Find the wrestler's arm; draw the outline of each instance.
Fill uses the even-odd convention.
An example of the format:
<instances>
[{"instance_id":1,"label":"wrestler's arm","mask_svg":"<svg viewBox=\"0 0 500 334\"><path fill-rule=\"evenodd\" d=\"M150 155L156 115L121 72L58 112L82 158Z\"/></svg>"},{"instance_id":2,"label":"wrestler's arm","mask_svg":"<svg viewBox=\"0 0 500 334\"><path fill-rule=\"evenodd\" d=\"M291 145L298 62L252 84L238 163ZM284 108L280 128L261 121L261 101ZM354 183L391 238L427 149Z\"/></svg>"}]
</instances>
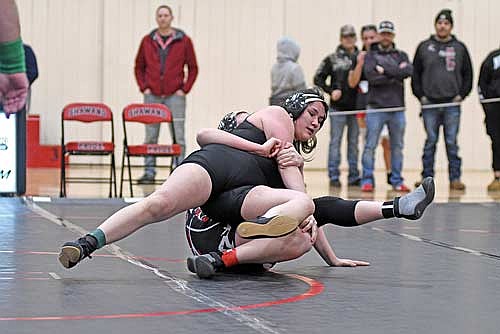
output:
<instances>
[{"instance_id":1,"label":"wrestler's arm","mask_svg":"<svg viewBox=\"0 0 500 334\"><path fill-rule=\"evenodd\" d=\"M367 262L347 259L342 259L337 257L330 244L327 239L322 226L318 230L317 238L313 246L326 263L330 266L345 266L349 267L362 266L366 266L371 265Z\"/></svg>"},{"instance_id":2,"label":"wrestler's arm","mask_svg":"<svg viewBox=\"0 0 500 334\"><path fill-rule=\"evenodd\" d=\"M293 121L283 107L271 106L265 109L260 115L260 120L262 124L262 128L267 138L277 138L283 143L291 143L294 139L294 128ZM279 171L286 188L303 192L306 192L303 176L300 170L297 166L289 166L284 168L280 168Z\"/></svg>"},{"instance_id":3,"label":"wrestler's arm","mask_svg":"<svg viewBox=\"0 0 500 334\"><path fill-rule=\"evenodd\" d=\"M275 138L270 138L263 144L259 144L245 139L222 130L211 128L205 128L198 131L196 140L200 147L203 147L209 144L222 144L244 151L270 158L275 156L278 152L280 147L281 141Z\"/></svg>"}]
</instances>

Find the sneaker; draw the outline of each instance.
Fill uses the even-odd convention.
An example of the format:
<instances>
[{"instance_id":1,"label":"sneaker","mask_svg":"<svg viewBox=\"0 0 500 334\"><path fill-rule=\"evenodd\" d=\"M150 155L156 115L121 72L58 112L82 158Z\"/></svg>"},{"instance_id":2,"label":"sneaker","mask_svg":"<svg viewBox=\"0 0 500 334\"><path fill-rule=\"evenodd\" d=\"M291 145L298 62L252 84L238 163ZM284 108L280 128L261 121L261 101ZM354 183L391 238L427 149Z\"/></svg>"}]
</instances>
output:
<instances>
[{"instance_id":1,"label":"sneaker","mask_svg":"<svg viewBox=\"0 0 500 334\"><path fill-rule=\"evenodd\" d=\"M137 184L153 184L155 181L155 176L150 174L144 174L137 180Z\"/></svg>"},{"instance_id":2,"label":"sneaker","mask_svg":"<svg viewBox=\"0 0 500 334\"><path fill-rule=\"evenodd\" d=\"M487 189L489 191L500 191L500 179L495 178L488 186Z\"/></svg>"},{"instance_id":3,"label":"sneaker","mask_svg":"<svg viewBox=\"0 0 500 334\"><path fill-rule=\"evenodd\" d=\"M415 188L419 187L422 183L422 180L418 181L417 180L414 184Z\"/></svg>"},{"instance_id":4,"label":"sneaker","mask_svg":"<svg viewBox=\"0 0 500 334\"><path fill-rule=\"evenodd\" d=\"M335 187L340 188L341 186L341 184L339 180L330 180L330 187Z\"/></svg>"},{"instance_id":5,"label":"sneaker","mask_svg":"<svg viewBox=\"0 0 500 334\"><path fill-rule=\"evenodd\" d=\"M59 260L62 265L66 268L71 268L75 266L82 260L87 257L91 258L90 254L97 249L97 241L94 237L90 235L85 236L80 238L74 242L68 242L64 243L59 254Z\"/></svg>"},{"instance_id":6,"label":"sneaker","mask_svg":"<svg viewBox=\"0 0 500 334\"><path fill-rule=\"evenodd\" d=\"M189 272L196 273L199 278L210 278L215 275L216 271L221 271L225 267L221 257L217 252L210 252L210 253L198 256L192 256L187 259L187 265Z\"/></svg>"},{"instance_id":7,"label":"sneaker","mask_svg":"<svg viewBox=\"0 0 500 334\"><path fill-rule=\"evenodd\" d=\"M393 190L399 192L409 192L411 191L405 184L401 184L397 186L395 186L394 185Z\"/></svg>"},{"instance_id":8,"label":"sneaker","mask_svg":"<svg viewBox=\"0 0 500 334\"><path fill-rule=\"evenodd\" d=\"M374 191L374 187L373 184L369 183L367 183L362 185L361 190L363 192L372 192Z\"/></svg>"},{"instance_id":9,"label":"sneaker","mask_svg":"<svg viewBox=\"0 0 500 334\"><path fill-rule=\"evenodd\" d=\"M428 177L423 180L421 185L417 189L412 192L401 197L396 197L394 200L394 213L396 217L400 217L413 220L419 219L423 214L428 205L433 201L435 194L435 185L434 181L432 177Z\"/></svg>"},{"instance_id":10,"label":"sneaker","mask_svg":"<svg viewBox=\"0 0 500 334\"><path fill-rule=\"evenodd\" d=\"M254 220L249 220L239 224L236 231L242 238L263 238L270 237L274 238L284 236L291 233L296 230L300 222L287 216L278 215L270 218L260 217Z\"/></svg>"},{"instance_id":11,"label":"sneaker","mask_svg":"<svg viewBox=\"0 0 500 334\"><path fill-rule=\"evenodd\" d=\"M355 180L348 183L348 186L360 186L361 182L361 178L360 180L359 178Z\"/></svg>"},{"instance_id":12,"label":"sneaker","mask_svg":"<svg viewBox=\"0 0 500 334\"><path fill-rule=\"evenodd\" d=\"M459 180L455 180L450 182L450 190L465 190L466 187L464 183L463 183Z\"/></svg>"}]
</instances>

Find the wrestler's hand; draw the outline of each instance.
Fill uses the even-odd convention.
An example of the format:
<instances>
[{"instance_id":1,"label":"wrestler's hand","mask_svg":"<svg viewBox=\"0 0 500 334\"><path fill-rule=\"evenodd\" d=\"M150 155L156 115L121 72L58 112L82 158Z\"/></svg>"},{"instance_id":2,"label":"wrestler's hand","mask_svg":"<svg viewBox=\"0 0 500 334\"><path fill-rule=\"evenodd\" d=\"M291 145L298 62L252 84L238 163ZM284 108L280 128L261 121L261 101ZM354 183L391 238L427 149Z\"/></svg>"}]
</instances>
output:
<instances>
[{"instance_id":1,"label":"wrestler's hand","mask_svg":"<svg viewBox=\"0 0 500 334\"><path fill-rule=\"evenodd\" d=\"M285 168L290 166L294 166L300 168L302 168L304 164L304 158L295 150L294 146L290 143L286 143L278 154L276 159L278 164L279 168Z\"/></svg>"},{"instance_id":2,"label":"wrestler's hand","mask_svg":"<svg viewBox=\"0 0 500 334\"><path fill-rule=\"evenodd\" d=\"M267 158L271 158L276 156L280 150L281 146L281 140L273 137L269 139L263 144L259 146L261 147L256 151L252 153L254 153Z\"/></svg>"},{"instance_id":3,"label":"wrestler's hand","mask_svg":"<svg viewBox=\"0 0 500 334\"><path fill-rule=\"evenodd\" d=\"M0 73L0 103L2 103L4 111L8 117L9 114L18 112L25 106L28 89L29 85L26 73L22 73L6 74Z\"/></svg>"},{"instance_id":4,"label":"wrestler's hand","mask_svg":"<svg viewBox=\"0 0 500 334\"><path fill-rule=\"evenodd\" d=\"M332 264L331 266L340 267L348 267L365 266L369 266L370 264L369 262L354 260L347 259L343 259L337 258Z\"/></svg>"},{"instance_id":5,"label":"wrestler's hand","mask_svg":"<svg viewBox=\"0 0 500 334\"><path fill-rule=\"evenodd\" d=\"M311 242L313 245L316 241L316 240L318 233L318 228L317 223L313 215L312 215L308 217L299 225L299 227L303 233L309 233L311 236Z\"/></svg>"}]
</instances>

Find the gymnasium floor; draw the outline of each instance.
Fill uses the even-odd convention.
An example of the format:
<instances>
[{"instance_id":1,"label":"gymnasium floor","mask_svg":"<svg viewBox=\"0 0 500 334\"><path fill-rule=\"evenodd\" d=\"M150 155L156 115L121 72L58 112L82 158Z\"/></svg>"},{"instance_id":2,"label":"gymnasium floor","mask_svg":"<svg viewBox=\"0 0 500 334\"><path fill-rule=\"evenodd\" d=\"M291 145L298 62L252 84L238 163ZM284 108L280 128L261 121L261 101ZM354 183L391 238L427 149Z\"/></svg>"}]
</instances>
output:
<instances>
[{"instance_id":1,"label":"gymnasium floor","mask_svg":"<svg viewBox=\"0 0 500 334\"><path fill-rule=\"evenodd\" d=\"M127 203L120 199L90 198L80 185L70 185L70 199L57 199L57 185L46 175L38 185L37 195L48 195L52 197L0 198L0 333L92 333L96 332L139 333L388 333L497 333L500 322L500 232L499 203L484 191L491 175L467 175L467 192L457 195L448 193L446 182L438 182L437 203L432 205L420 221L412 222L393 219L353 228L327 227L327 235L339 257L370 261L371 266L354 268L328 268L314 251L300 259L275 266L272 273L257 275L224 274L209 280L200 280L186 270L184 261L189 252L185 241L182 214L167 222L153 225L112 246L104 248L72 270L66 270L56 261L60 244L96 227L101 221ZM334 194L339 191L327 189L325 172L310 172L306 177L309 191L314 195L324 191ZM373 197L382 200L394 194L381 184ZM94 187L94 197L104 197L106 192ZM342 187L340 195L356 195ZM35 173L30 170L29 177L32 181Z\"/></svg>"}]
</instances>

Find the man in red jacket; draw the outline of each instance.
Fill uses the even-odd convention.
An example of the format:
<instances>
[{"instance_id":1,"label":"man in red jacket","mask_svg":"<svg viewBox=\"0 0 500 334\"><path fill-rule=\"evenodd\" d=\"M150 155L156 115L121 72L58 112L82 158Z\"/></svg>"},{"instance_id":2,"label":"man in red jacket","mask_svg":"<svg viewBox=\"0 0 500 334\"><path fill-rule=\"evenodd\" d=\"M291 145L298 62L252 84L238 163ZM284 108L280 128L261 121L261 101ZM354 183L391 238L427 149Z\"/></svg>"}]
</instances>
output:
<instances>
[{"instance_id":1,"label":"man in red jacket","mask_svg":"<svg viewBox=\"0 0 500 334\"><path fill-rule=\"evenodd\" d=\"M176 163L180 163L185 155L184 121L185 117L185 96L191 90L198 73L198 68L195 53L191 39L181 30L170 26L174 18L170 6L162 5L156 9L156 21L159 26L143 38L141 42L135 63L135 76L140 90L144 95L144 103L164 103L172 112L174 129L177 142L182 148L181 158ZM145 162L146 166L144 175L139 179L139 183L145 184L154 182L156 172L155 168L156 162L154 157L146 157ZM157 143L159 135L159 124L146 125L146 143ZM184 69L187 64L187 79Z\"/></svg>"}]
</instances>

